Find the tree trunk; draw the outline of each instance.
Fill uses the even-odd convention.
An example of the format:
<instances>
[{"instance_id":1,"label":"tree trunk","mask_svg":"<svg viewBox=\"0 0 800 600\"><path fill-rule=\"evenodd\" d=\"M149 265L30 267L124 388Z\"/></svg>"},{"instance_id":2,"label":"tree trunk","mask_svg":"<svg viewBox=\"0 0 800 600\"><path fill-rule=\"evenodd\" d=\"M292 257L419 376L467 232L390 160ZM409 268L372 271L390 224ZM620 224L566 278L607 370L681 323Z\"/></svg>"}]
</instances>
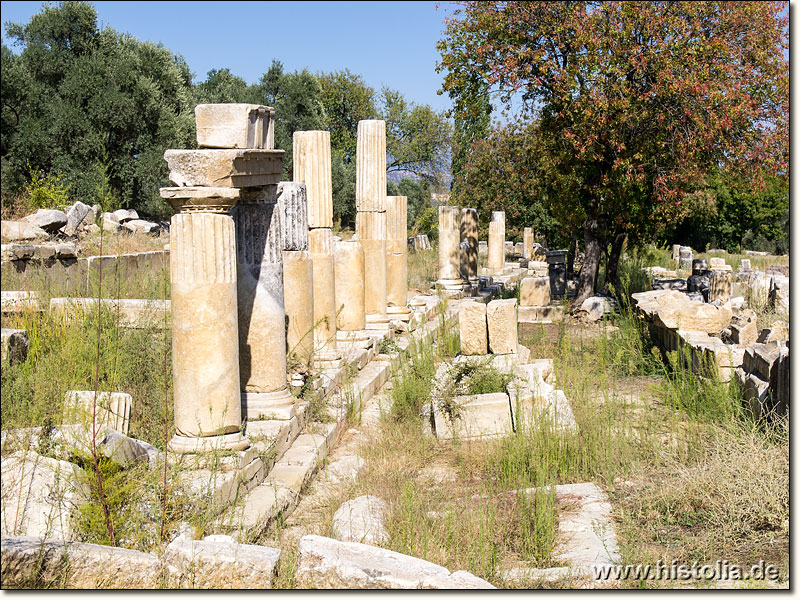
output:
<instances>
[{"instance_id":1,"label":"tree trunk","mask_svg":"<svg viewBox=\"0 0 800 600\"><path fill-rule=\"evenodd\" d=\"M577 231L572 231L571 237L568 249L567 258L567 280L574 278L574 264L578 249L577 244Z\"/></svg>"},{"instance_id":2,"label":"tree trunk","mask_svg":"<svg viewBox=\"0 0 800 600\"><path fill-rule=\"evenodd\" d=\"M606 293L613 292L616 297L620 292L618 270L618 266L622 250L627 234L623 233L619 233L615 237L613 241L607 264L607 273L605 286Z\"/></svg>"},{"instance_id":3,"label":"tree trunk","mask_svg":"<svg viewBox=\"0 0 800 600\"><path fill-rule=\"evenodd\" d=\"M580 272L577 295L573 303L574 306L579 306L585 300L594 294L595 286L597 278L603 241L604 225L596 218L588 217L584 222L585 257L583 265Z\"/></svg>"}]
</instances>

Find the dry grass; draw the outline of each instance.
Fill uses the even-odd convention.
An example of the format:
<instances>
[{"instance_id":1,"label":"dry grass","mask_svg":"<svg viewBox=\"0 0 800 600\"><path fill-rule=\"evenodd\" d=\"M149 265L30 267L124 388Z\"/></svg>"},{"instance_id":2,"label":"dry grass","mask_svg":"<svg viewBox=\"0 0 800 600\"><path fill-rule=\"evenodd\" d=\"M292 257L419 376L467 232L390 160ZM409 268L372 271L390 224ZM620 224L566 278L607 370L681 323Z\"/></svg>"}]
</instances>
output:
<instances>
[{"instance_id":1,"label":"dry grass","mask_svg":"<svg viewBox=\"0 0 800 600\"><path fill-rule=\"evenodd\" d=\"M430 289L432 282L437 279L438 259L438 255L435 248L431 250L425 250L408 253L408 286L410 290L409 295L413 294L415 290L422 292L426 292Z\"/></svg>"}]
</instances>

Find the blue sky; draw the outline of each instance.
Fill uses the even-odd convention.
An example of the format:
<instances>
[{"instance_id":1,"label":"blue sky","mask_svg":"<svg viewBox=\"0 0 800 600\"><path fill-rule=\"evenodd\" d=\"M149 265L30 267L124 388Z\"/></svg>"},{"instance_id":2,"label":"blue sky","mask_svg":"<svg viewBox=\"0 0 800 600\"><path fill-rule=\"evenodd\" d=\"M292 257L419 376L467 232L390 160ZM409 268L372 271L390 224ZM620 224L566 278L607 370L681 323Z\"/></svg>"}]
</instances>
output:
<instances>
[{"instance_id":1,"label":"blue sky","mask_svg":"<svg viewBox=\"0 0 800 600\"><path fill-rule=\"evenodd\" d=\"M400 91L408 100L440 110L450 108L447 95L437 96L443 78L434 70L438 56L436 44L444 27L444 17L453 11L448 2L117 2L94 2L100 24L145 40L162 43L173 52L183 55L195 76L195 82L204 80L209 69L226 67L250 83L257 81L275 57L290 71L306 68L313 72L329 72L348 68L377 90L386 85ZM42 7L42 2L1 1L2 22L26 23ZM8 43L3 27L3 43Z\"/></svg>"}]
</instances>

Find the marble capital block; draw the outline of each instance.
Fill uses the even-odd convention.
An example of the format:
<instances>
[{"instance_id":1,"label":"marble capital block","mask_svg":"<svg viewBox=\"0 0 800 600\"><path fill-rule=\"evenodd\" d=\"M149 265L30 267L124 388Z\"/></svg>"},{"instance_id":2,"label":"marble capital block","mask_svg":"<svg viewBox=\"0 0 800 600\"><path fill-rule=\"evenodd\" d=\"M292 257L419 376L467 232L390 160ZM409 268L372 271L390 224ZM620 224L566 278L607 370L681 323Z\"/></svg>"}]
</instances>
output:
<instances>
[{"instance_id":1,"label":"marble capital block","mask_svg":"<svg viewBox=\"0 0 800 600\"><path fill-rule=\"evenodd\" d=\"M487 309L485 304L481 302L469 301L462 301L459 307L459 314L458 314L461 345L461 353L465 355L484 355L488 353Z\"/></svg>"},{"instance_id":2,"label":"marble capital block","mask_svg":"<svg viewBox=\"0 0 800 600\"><path fill-rule=\"evenodd\" d=\"M546 306L550 304L550 277L524 277L520 283L520 306Z\"/></svg>"},{"instance_id":3,"label":"marble capital block","mask_svg":"<svg viewBox=\"0 0 800 600\"><path fill-rule=\"evenodd\" d=\"M384 211L386 207L386 125L384 120L360 120L357 127L356 172L356 207L358 211Z\"/></svg>"},{"instance_id":4,"label":"marble capital block","mask_svg":"<svg viewBox=\"0 0 800 600\"><path fill-rule=\"evenodd\" d=\"M529 259L533 259L534 243L535 241L534 236L533 229L529 227L525 227L523 233L523 258Z\"/></svg>"},{"instance_id":5,"label":"marble capital block","mask_svg":"<svg viewBox=\"0 0 800 600\"><path fill-rule=\"evenodd\" d=\"M460 227L461 251L460 261L461 277L466 281L477 279L478 251L478 216L477 209L471 208L461 208L461 223Z\"/></svg>"},{"instance_id":6,"label":"marble capital block","mask_svg":"<svg viewBox=\"0 0 800 600\"><path fill-rule=\"evenodd\" d=\"M309 249L307 194L305 184L296 182L280 182L277 186L277 200L282 210L282 224L283 250L294 251L305 251Z\"/></svg>"},{"instance_id":7,"label":"marble capital block","mask_svg":"<svg viewBox=\"0 0 800 600\"><path fill-rule=\"evenodd\" d=\"M518 354L517 317L517 299L507 299L505 300L494 300L488 303L487 310L488 339L490 352L496 354Z\"/></svg>"},{"instance_id":8,"label":"marble capital block","mask_svg":"<svg viewBox=\"0 0 800 600\"><path fill-rule=\"evenodd\" d=\"M189 212L195 211L228 213L233 205L240 199L241 191L235 188L223 187L205 187L191 186L189 187L166 187L159 190L160 196L170 204L176 211Z\"/></svg>"},{"instance_id":9,"label":"marble capital block","mask_svg":"<svg viewBox=\"0 0 800 600\"><path fill-rule=\"evenodd\" d=\"M234 103L219 103L217 104L200 104L195 107L195 115L197 134L197 143L200 148L211 148L242 149L246 148L263 149L274 149L274 124L275 110L270 107L252 104Z\"/></svg>"},{"instance_id":10,"label":"marble capital block","mask_svg":"<svg viewBox=\"0 0 800 600\"><path fill-rule=\"evenodd\" d=\"M336 308L332 230L327 228L319 228L308 231L310 252L313 263L313 288L315 335L316 346L318 350L335 349L336 329Z\"/></svg>"},{"instance_id":11,"label":"marble capital block","mask_svg":"<svg viewBox=\"0 0 800 600\"><path fill-rule=\"evenodd\" d=\"M330 131L296 131L293 135L293 181L306 184L308 208L308 227L313 228L331 228L333 223Z\"/></svg>"},{"instance_id":12,"label":"marble capital block","mask_svg":"<svg viewBox=\"0 0 800 600\"><path fill-rule=\"evenodd\" d=\"M502 271L505 265L504 223L497 221L493 221L489 223L488 242L488 260L487 267L491 273L497 273Z\"/></svg>"},{"instance_id":13,"label":"marble capital block","mask_svg":"<svg viewBox=\"0 0 800 600\"><path fill-rule=\"evenodd\" d=\"M177 186L186 187L198 186L219 187L233 187L240 188L269 185L278 183L282 169L284 151L272 149L170 149L165 151L164 157L169 167L169 180Z\"/></svg>"},{"instance_id":14,"label":"marble capital block","mask_svg":"<svg viewBox=\"0 0 800 600\"><path fill-rule=\"evenodd\" d=\"M459 207L451 206L439 206L438 210L439 220L438 278L440 282L460 282L460 225L461 211Z\"/></svg>"},{"instance_id":15,"label":"marble capital block","mask_svg":"<svg viewBox=\"0 0 800 600\"><path fill-rule=\"evenodd\" d=\"M348 331L365 330L365 304L364 297L365 257L360 241L354 240L352 241L339 241L334 243L335 298L336 310L336 323L337 329Z\"/></svg>"},{"instance_id":16,"label":"marble capital block","mask_svg":"<svg viewBox=\"0 0 800 600\"><path fill-rule=\"evenodd\" d=\"M287 364L285 337L285 321L282 246L282 212L272 193L273 202L240 203L231 210L236 230L238 316L239 322L239 356L241 387L243 395L243 409L248 420L252 421L272 413L264 412L277 403L283 405L294 402L286 382Z\"/></svg>"},{"instance_id":17,"label":"marble capital block","mask_svg":"<svg viewBox=\"0 0 800 600\"><path fill-rule=\"evenodd\" d=\"M239 434L242 422L239 382L239 351L235 238L234 222L229 215L216 213L190 212L173 215L170 228L170 255L174 405L176 436L170 444L175 451L191 451L191 443L182 443L193 438ZM222 447L233 447L223 442Z\"/></svg>"},{"instance_id":18,"label":"marble capital block","mask_svg":"<svg viewBox=\"0 0 800 600\"><path fill-rule=\"evenodd\" d=\"M314 309L313 286L313 262L309 251L283 251L283 259L284 303L286 315L286 341L289 354L293 355L303 364L311 364L314 351Z\"/></svg>"}]
</instances>

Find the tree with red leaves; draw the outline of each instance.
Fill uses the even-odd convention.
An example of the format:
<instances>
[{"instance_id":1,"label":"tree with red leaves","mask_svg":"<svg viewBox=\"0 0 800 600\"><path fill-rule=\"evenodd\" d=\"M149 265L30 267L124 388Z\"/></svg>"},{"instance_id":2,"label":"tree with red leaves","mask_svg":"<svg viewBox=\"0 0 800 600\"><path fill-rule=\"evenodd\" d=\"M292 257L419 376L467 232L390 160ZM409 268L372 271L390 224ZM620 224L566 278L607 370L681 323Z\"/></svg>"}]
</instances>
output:
<instances>
[{"instance_id":1,"label":"tree with red leaves","mask_svg":"<svg viewBox=\"0 0 800 600\"><path fill-rule=\"evenodd\" d=\"M788 177L788 9L784 2L464 2L448 23L439 47L442 58L438 68L446 73L443 88L459 107L481 80L508 106L516 96L530 110L539 129L537 159L554 216L564 223L581 221L586 252L575 303L580 303L595 290L601 252L612 246L607 267L612 278L624 239L640 239L659 225L682 217L686 211L684 199L710 171L721 169L747 176L757 187L767 175Z\"/></svg>"}]
</instances>

